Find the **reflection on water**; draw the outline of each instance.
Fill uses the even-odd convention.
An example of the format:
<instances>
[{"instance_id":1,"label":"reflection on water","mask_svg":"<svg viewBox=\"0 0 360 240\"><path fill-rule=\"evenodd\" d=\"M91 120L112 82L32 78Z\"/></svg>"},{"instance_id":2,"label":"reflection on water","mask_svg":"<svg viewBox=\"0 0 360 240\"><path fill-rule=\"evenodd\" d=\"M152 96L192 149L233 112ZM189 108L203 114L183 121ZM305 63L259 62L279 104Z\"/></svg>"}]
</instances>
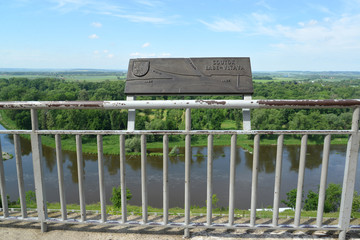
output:
<instances>
[{"instance_id":1,"label":"reflection on water","mask_svg":"<svg viewBox=\"0 0 360 240\"><path fill-rule=\"evenodd\" d=\"M276 159L276 146L260 146L260 153L257 207L264 207L272 204L273 199L274 175ZM236 153L236 175L235 200L237 208L248 209L250 205L252 161L253 155L239 147ZM191 205L205 206L206 194L206 177L207 151L206 147L193 147L191 165ZM213 178L214 192L219 198L218 206L228 206L228 197L230 146L214 146ZM179 156L170 157L169 168L169 181L170 203L171 207L177 206L184 207L184 156ZM281 199L285 199L287 192L296 187L299 162L300 146L284 146L284 156L282 172ZM149 195L149 205L156 207L162 207L162 173L163 161L161 156L148 156L147 168ZM84 172L86 189L85 198L87 203L99 202L99 195L97 154L83 154L84 163L82 167ZM76 152L63 151L63 157L66 197L68 203L79 203L78 187ZM304 189L306 194L308 190L316 190L320 180L322 153L322 146L308 146L307 153ZM56 158L54 149L47 147L43 147L43 154L45 161L45 179L47 202L59 201ZM127 156L126 163L126 176L127 186L133 194L133 199L129 202L132 204L141 205L141 177L140 173L141 165L140 156ZM344 167L346 146L342 145L331 146L328 182L342 183ZM106 155L104 158L105 170L106 194L109 205L112 187L120 185L119 167L120 169L119 155ZM34 185L31 154L31 144L27 139L21 138L21 149L23 158L25 190L34 190ZM18 194L15 159L4 161L7 190L13 201L18 198ZM4 151L14 154L12 136L1 135L1 144ZM356 183L356 190L359 191L359 183ZM180 153L184 153L184 149L180 148Z\"/></svg>"}]
</instances>

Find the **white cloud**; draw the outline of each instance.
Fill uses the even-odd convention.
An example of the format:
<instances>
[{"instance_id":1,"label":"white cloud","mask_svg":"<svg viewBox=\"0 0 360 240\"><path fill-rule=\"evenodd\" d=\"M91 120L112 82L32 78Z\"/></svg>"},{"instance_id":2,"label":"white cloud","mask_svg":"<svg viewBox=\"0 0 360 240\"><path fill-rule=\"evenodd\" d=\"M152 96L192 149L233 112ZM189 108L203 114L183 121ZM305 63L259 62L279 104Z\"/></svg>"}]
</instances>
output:
<instances>
[{"instance_id":1,"label":"white cloud","mask_svg":"<svg viewBox=\"0 0 360 240\"><path fill-rule=\"evenodd\" d=\"M163 4L159 1L140 0L136 2L137 4L112 1L81 0L49 0L57 5L51 9L61 12L61 13L65 14L69 12L76 11L84 12L88 14L96 14L107 15L111 16L125 19L132 22L145 22L155 24L168 24L174 22L171 20L178 16L163 17L159 16L162 11L157 11L154 14L153 8ZM93 23L92 26L97 27L101 27L101 23ZM151 7L151 11L147 8Z\"/></svg>"},{"instance_id":2,"label":"white cloud","mask_svg":"<svg viewBox=\"0 0 360 240\"><path fill-rule=\"evenodd\" d=\"M137 0L136 2L143 5L150 7L156 7L160 5L161 3L160 1L146 0Z\"/></svg>"},{"instance_id":3,"label":"white cloud","mask_svg":"<svg viewBox=\"0 0 360 240\"><path fill-rule=\"evenodd\" d=\"M311 3L310 3L307 5L314 9L320 12L328 14L333 14L328 8L322 5Z\"/></svg>"},{"instance_id":4,"label":"white cloud","mask_svg":"<svg viewBox=\"0 0 360 240\"><path fill-rule=\"evenodd\" d=\"M268 10L274 10L274 8L269 5L265 0L262 0L257 2L256 1L256 5L260 6L267 9Z\"/></svg>"},{"instance_id":5,"label":"white cloud","mask_svg":"<svg viewBox=\"0 0 360 240\"><path fill-rule=\"evenodd\" d=\"M163 57L169 57L172 55L169 53L161 53L160 56Z\"/></svg>"},{"instance_id":6,"label":"white cloud","mask_svg":"<svg viewBox=\"0 0 360 240\"><path fill-rule=\"evenodd\" d=\"M126 14L114 14L109 12L105 12L102 14L110 15L121 18L125 19L132 22L144 22L156 24L164 24L169 23L165 18L157 17L152 17L140 15Z\"/></svg>"},{"instance_id":7,"label":"white cloud","mask_svg":"<svg viewBox=\"0 0 360 240\"><path fill-rule=\"evenodd\" d=\"M106 50L103 50L104 53L108 53L110 51Z\"/></svg>"},{"instance_id":8,"label":"white cloud","mask_svg":"<svg viewBox=\"0 0 360 240\"><path fill-rule=\"evenodd\" d=\"M142 47L143 48L149 47L151 45L149 44L151 43L147 42L143 44Z\"/></svg>"},{"instance_id":9,"label":"white cloud","mask_svg":"<svg viewBox=\"0 0 360 240\"><path fill-rule=\"evenodd\" d=\"M98 39L99 37L99 36L95 34L92 34L88 36L88 38L93 39Z\"/></svg>"},{"instance_id":10,"label":"white cloud","mask_svg":"<svg viewBox=\"0 0 360 240\"><path fill-rule=\"evenodd\" d=\"M242 32L244 29L244 24L241 20L237 19L233 20L229 20L222 18L220 18L215 21L211 23L201 20L199 21L202 23L207 26L210 30L218 32Z\"/></svg>"},{"instance_id":11,"label":"white cloud","mask_svg":"<svg viewBox=\"0 0 360 240\"><path fill-rule=\"evenodd\" d=\"M162 57L168 57L172 55L169 53L159 53L161 54L153 53L145 53L133 52L135 53L130 53L130 57L145 58Z\"/></svg>"},{"instance_id":12,"label":"white cloud","mask_svg":"<svg viewBox=\"0 0 360 240\"><path fill-rule=\"evenodd\" d=\"M94 27L98 28L102 27L102 24L99 22L93 22L91 25Z\"/></svg>"},{"instance_id":13,"label":"white cloud","mask_svg":"<svg viewBox=\"0 0 360 240\"><path fill-rule=\"evenodd\" d=\"M133 57L139 57L142 55L138 52L133 52L135 53L130 53L130 56Z\"/></svg>"},{"instance_id":14,"label":"white cloud","mask_svg":"<svg viewBox=\"0 0 360 240\"><path fill-rule=\"evenodd\" d=\"M114 56L114 54L108 54L107 57L109 58L113 58Z\"/></svg>"},{"instance_id":15,"label":"white cloud","mask_svg":"<svg viewBox=\"0 0 360 240\"><path fill-rule=\"evenodd\" d=\"M251 18L258 24L262 24L266 23L274 21L273 20L273 19L270 15L261 13L255 13L255 12L251 14Z\"/></svg>"},{"instance_id":16,"label":"white cloud","mask_svg":"<svg viewBox=\"0 0 360 240\"><path fill-rule=\"evenodd\" d=\"M98 53L99 55L99 51L97 50L96 49L93 53L97 55Z\"/></svg>"}]
</instances>

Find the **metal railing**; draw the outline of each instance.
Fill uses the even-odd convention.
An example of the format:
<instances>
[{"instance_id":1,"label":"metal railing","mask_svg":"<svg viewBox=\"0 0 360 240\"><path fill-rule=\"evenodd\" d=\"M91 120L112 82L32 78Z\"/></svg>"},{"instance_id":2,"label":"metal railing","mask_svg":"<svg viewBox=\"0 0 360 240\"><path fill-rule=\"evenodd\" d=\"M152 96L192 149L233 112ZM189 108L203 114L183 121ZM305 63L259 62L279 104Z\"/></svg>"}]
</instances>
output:
<instances>
[{"instance_id":1,"label":"metal railing","mask_svg":"<svg viewBox=\"0 0 360 240\"><path fill-rule=\"evenodd\" d=\"M340 231L339 239L345 239L346 231L360 227L350 225L351 209L353 199L359 148L359 127L360 99L353 100L203 100L149 101L104 101L70 102L0 102L0 109L29 109L31 113L32 130L0 130L0 134L12 134L14 138L14 143L21 211L21 217L10 217L6 195L6 186L3 162L0 160L0 179L3 220L10 219L37 221L41 223L41 230L46 232L47 222L56 221L74 223L91 223L123 225L138 225L162 227L179 227L184 228L184 236L189 237L189 229L196 228L215 228L238 229L243 228L290 229L294 230L303 229ZM320 108L353 108L352 126L350 130L191 130L191 110L195 108L218 108L241 109L270 108L305 109ZM186 109L185 120L185 130L39 130L37 109L172 109L170 108ZM323 217L331 135L349 135L347 147L339 220L337 225L323 225ZM256 211L256 203L258 184L259 146L261 134L268 135L277 135L277 145L272 223L267 224L257 224ZM279 224L279 208L284 135L302 135L299 166L294 224ZM305 166L308 135L324 135L322 167L316 223L315 225L301 224L301 208ZM231 148L230 153L228 222L224 224L214 223L212 211L213 167L213 135L231 135ZM206 223L191 222L190 213L190 189L191 135L208 135L207 172L207 206ZM251 201L250 222L238 224L234 221L236 173L235 162L237 135L254 135ZM169 135L185 135L185 179L184 222L177 223L169 221L169 198L168 173L169 151ZM151 222L148 218L148 204L146 135L163 135L163 217L161 222ZM103 135L119 135L120 141L119 151L122 209L120 221L108 220L106 210L103 150ZM127 215L125 168L125 139L126 135L141 135L141 175L142 221L129 221ZM101 210L101 219L97 221L87 219L85 201L84 172L80 166L83 166L82 147L82 135L97 135L99 190ZM76 135L76 144L80 209L80 220L68 219L65 197L61 139L61 134ZM44 133L55 136L58 177L61 211L61 218L48 218L44 181L41 137ZM37 204L37 218L28 217L25 199L19 134L29 134L31 138L34 176Z\"/></svg>"}]
</instances>

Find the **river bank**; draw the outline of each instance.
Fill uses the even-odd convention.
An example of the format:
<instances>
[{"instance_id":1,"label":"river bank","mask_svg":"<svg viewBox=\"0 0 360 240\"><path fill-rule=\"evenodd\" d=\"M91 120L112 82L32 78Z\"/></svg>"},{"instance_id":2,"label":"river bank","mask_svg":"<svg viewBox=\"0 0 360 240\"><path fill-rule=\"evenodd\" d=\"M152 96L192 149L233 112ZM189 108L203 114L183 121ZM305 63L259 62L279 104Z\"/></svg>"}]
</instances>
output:
<instances>
[{"instance_id":1,"label":"river bank","mask_svg":"<svg viewBox=\"0 0 360 240\"><path fill-rule=\"evenodd\" d=\"M142 207L129 204L127 204L127 211L128 215L142 215ZM265 208L263 209L257 209L257 218L272 218L272 208ZM192 215L206 215L207 211L206 207L191 206L190 211ZM245 218L250 216L250 211L247 209L241 209L235 208L234 213L236 217L241 217ZM214 216L219 215L223 216L227 216L229 212L227 208L220 208L216 207L212 209L212 213ZM114 208L114 205L106 205L106 213L114 215L121 215L121 209ZM294 210L279 211L279 218L292 218L296 215ZM148 205L148 211L149 215L163 215L163 208L155 208ZM301 218L317 218L317 211L306 211L302 210L301 213ZM86 211L101 211L101 206L99 202L95 204L86 204ZM47 203L48 212L49 211L61 210L61 205L57 201L52 203ZM169 208L169 215L180 215L184 214L184 208L177 207L175 208ZM76 204L67 204L67 208L68 212L76 211L80 211L80 205ZM324 218L339 218L339 212L330 212L328 213L324 213ZM9 204L9 208L19 209L22 207L18 204ZM360 212L352 212L351 217L354 218L360 218ZM30 210L32 209L36 210L36 204L27 204L27 208Z\"/></svg>"},{"instance_id":2,"label":"river bank","mask_svg":"<svg viewBox=\"0 0 360 240\"><path fill-rule=\"evenodd\" d=\"M119 146L119 136L115 135L104 135L103 140L103 148L104 154L118 155L120 151ZM96 154L97 152L97 142L95 137L83 136L82 139L82 149L83 153ZM249 135L237 135L237 145L250 152L252 152L253 141ZM147 143L148 155L161 156L163 144L162 141L158 141L152 142L148 141ZM76 143L74 135L67 135L66 137L62 137L61 143L62 145L62 149L68 151L76 151ZM214 135L213 146L230 146L231 135ZM3 110L0 110L0 124L7 129L17 129L16 124L3 113ZM192 138L192 146L207 146L207 136L201 135ZM53 136L43 135L41 137L43 146L55 148L55 140ZM169 145L170 151L175 148L181 147L185 147L185 141L179 138L172 140L170 137ZM299 145L301 141L300 137L286 136L284 138L284 145ZM336 145L343 144L347 144L348 137L334 136L333 137L330 143ZM260 141L260 145L277 145L277 138L262 138ZM322 144L322 141L309 137L308 145L318 145ZM127 152L126 155L140 155L140 152ZM25 138L30 139L30 135L21 135ZM228 130L228 128L223 129L221 130Z\"/></svg>"}]
</instances>

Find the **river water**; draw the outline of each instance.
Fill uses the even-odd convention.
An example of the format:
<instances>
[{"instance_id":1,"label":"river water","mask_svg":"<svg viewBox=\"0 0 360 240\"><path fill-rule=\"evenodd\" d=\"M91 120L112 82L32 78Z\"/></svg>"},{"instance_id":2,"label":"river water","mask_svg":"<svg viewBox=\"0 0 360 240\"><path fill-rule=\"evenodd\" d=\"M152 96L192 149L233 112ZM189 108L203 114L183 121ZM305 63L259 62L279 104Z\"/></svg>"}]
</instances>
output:
<instances>
[{"instance_id":1,"label":"river water","mask_svg":"<svg viewBox=\"0 0 360 240\"><path fill-rule=\"evenodd\" d=\"M258 195L257 208L272 205L274 187L276 146L260 146L260 156L258 182ZM237 149L236 166L235 207L242 209L250 208L252 164L252 154L239 147ZM218 206L228 206L229 184L229 168L230 146L214 146L213 176L213 192L219 199ZM192 147L191 176L191 205L206 206L206 162L207 147ZM281 199L286 199L286 192L296 188L297 182L300 150L300 146L284 146L281 189ZM170 157L169 170L169 181L170 207L184 207L184 156ZM148 202L151 207L162 207L162 157L148 156L147 170L148 180ZM304 187L305 194L310 190L316 191L320 182L322 154L322 145L308 145L307 154ZM45 161L45 181L47 202L59 202L58 183L55 149L43 146L43 154ZM76 156L76 152L63 151L64 174L66 197L67 203L79 203ZM85 192L85 203L95 203L99 201L98 167L96 154L84 154ZM140 156L127 156L126 163L126 176L127 186L133 195L130 204L141 205L141 193ZM344 172L346 145L332 145L330 153L328 183L342 184ZM120 185L120 177L119 172L120 164L118 155L104 155L105 168L106 196L109 205L112 187ZM31 145L29 140L21 138L21 146L25 187L25 191L34 190L34 183L31 150ZM13 201L19 198L18 190L15 158L4 161L7 192ZM15 155L12 135L0 134L2 150ZM360 182L356 181L356 191L360 191ZM357 168L357 177L360 173L360 167ZM0 124L0 130L4 128ZM180 149L181 153L185 149Z\"/></svg>"}]
</instances>

